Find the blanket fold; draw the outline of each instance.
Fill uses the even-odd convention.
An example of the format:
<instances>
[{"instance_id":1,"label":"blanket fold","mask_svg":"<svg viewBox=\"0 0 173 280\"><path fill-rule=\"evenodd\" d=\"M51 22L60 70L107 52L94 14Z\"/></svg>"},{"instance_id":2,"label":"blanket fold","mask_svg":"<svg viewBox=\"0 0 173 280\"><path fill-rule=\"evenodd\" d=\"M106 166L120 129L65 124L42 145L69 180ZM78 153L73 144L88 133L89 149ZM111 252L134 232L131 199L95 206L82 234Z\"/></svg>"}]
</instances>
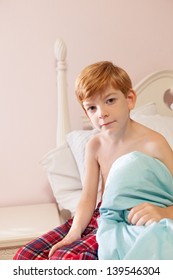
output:
<instances>
[{"instance_id":1,"label":"blanket fold","mask_svg":"<svg viewBox=\"0 0 173 280\"><path fill-rule=\"evenodd\" d=\"M102 203L100 207L100 217L98 220L98 229L96 237L99 245L98 253L99 259L109 259L113 260L132 259L173 259L173 220L168 219L164 219L157 223L155 222L148 226L136 226L128 223L128 217L129 209L144 202L148 202L164 208L173 204L173 176L165 165L160 161L141 152L135 151L122 156L115 161L112 166L108 176L103 197Z\"/></svg>"}]
</instances>

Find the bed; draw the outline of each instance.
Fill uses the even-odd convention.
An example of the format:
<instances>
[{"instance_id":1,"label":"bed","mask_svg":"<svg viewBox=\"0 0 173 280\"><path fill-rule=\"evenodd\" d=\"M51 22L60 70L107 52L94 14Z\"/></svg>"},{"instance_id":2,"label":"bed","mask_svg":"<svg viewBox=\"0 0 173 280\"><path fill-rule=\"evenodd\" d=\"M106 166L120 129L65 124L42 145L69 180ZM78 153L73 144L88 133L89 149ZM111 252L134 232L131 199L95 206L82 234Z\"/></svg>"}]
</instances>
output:
<instances>
[{"instance_id":1,"label":"bed","mask_svg":"<svg viewBox=\"0 0 173 280\"><path fill-rule=\"evenodd\" d=\"M36 205L16 207L4 207L0 217L1 221L0 230L0 259L11 259L17 249L25 243L52 228L64 222L63 221L74 214L82 191L82 183L84 175L84 158L85 146L90 137L97 132L90 126L86 118L83 116L83 129L72 131L70 129L70 120L68 108L68 100L66 53L66 45L62 39L58 37L54 48L57 65L56 69L57 73L57 117L56 140L56 147L47 153L40 161L47 175L56 203L52 203ZM131 118L163 134L173 149L173 70L164 70L150 74L137 84L134 88L137 93L137 101L135 109L131 113ZM43 216L42 223L37 225L31 222L30 227L31 233L28 229L28 224L24 224L20 212L28 214L28 220L32 221L31 216L37 213ZM11 213L16 216L15 225L11 226ZM44 217L45 210L50 218L48 222ZM98 195L98 201L100 197L100 189Z\"/></svg>"}]
</instances>

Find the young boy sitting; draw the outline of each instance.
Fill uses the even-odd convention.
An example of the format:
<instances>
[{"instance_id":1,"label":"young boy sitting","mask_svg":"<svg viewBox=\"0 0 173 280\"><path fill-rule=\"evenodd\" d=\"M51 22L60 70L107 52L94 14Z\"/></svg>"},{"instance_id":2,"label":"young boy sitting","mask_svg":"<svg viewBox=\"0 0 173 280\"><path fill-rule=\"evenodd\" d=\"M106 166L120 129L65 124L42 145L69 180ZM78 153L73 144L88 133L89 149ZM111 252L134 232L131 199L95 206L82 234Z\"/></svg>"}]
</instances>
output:
<instances>
[{"instance_id":1,"label":"young boy sitting","mask_svg":"<svg viewBox=\"0 0 173 280\"><path fill-rule=\"evenodd\" d=\"M61 226L31 242L17 252L14 259L50 259L54 260L63 259L98 259L98 241L99 243L99 258L112 258L112 252L106 252L105 256L101 247L105 248L105 241L104 237L107 232L107 228L103 226L108 216L109 220L109 205L106 204L104 209L104 196L101 208L101 218L99 212L100 204L96 207L99 179L101 173L102 180L102 195L105 190L108 195L110 193L105 186L109 177L109 173L117 160L136 151L151 158L159 160L167 168L172 178L173 172L173 152L164 137L152 130L134 121L130 117L130 111L134 108L136 99L136 94L132 88L132 83L127 73L122 69L107 61L103 61L88 66L81 72L76 81L76 95L80 103L92 124L99 132L89 140L86 146L85 159L85 178L83 184L83 189L81 198L74 217ZM154 222L158 222L164 218L173 219L173 193L169 203L164 208L160 204L148 202L136 204L131 203L128 209L128 216L126 220L129 224L144 228ZM97 221L98 217L101 229L97 232L98 225ZM138 180L138 174L136 174L136 180ZM113 189L116 189L116 181ZM119 241L120 245L123 243Z\"/></svg>"}]
</instances>

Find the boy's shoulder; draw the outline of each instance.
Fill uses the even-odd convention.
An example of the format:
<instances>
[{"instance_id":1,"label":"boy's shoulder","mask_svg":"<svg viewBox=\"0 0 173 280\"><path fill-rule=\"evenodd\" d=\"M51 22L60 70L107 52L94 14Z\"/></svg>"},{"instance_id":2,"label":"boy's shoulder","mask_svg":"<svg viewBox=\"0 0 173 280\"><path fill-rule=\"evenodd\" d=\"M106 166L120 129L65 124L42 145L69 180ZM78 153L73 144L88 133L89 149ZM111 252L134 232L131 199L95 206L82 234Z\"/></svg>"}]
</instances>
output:
<instances>
[{"instance_id":1,"label":"boy's shoulder","mask_svg":"<svg viewBox=\"0 0 173 280\"><path fill-rule=\"evenodd\" d=\"M165 141L165 139L163 135L156 131L150 128L145 126L145 125L138 123L135 122L135 126L136 126L139 133L139 135L140 135L146 139L146 141L153 141L160 142Z\"/></svg>"},{"instance_id":2,"label":"boy's shoulder","mask_svg":"<svg viewBox=\"0 0 173 280\"><path fill-rule=\"evenodd\" d=\"M165 158L168 154L170 155L173 153L171 148L169 144L163 135L158 132L147 127L144 127L144 135L142 143L143 143L143 147L147 150L146 151L155 157L161 159Z\"/></svg>"},{"instance_id":3,"label":"boy's shoulder","mask_svg":"<svg viewBox=\"0 0 173 280\"><path fill-rule=\"evenodd\" d=\"M143 125L135 122L134 124L136 129L134 130L137 131L137 136L138 134L137 139L139 140L138 142L141 147L139 148L146 150L149 154L154 155L159 154L164 148L169 150L169 148L170 148L168 143L164 136L158 132Z\"/></svg>"},{"instance_id":4,"label":"boy's shoulder","mask_svg":"<svg viewBox=\"0 0 173 280\"><path fill-rule=\"evenodd\" d=\"M90 149L97 149L100 145L100 133L98 133L92 136L91 137L87 143L87 145L86 146Z\"/></svg>"},{"instance_id":5,"label":"boy's shoulder","mask_svg":"<svg viewBox=\"0 0 173 280\"><path fill-rule=\"evenodd\" d=\"M154 143L161 145L159 144L163 145L161 144L166 144L167 141L166 140L164 136L160 133L154 130L147 127L145 127L145 132L148 137L146 138L152 142L156 142Z\"/></svg>"}]
</instances>

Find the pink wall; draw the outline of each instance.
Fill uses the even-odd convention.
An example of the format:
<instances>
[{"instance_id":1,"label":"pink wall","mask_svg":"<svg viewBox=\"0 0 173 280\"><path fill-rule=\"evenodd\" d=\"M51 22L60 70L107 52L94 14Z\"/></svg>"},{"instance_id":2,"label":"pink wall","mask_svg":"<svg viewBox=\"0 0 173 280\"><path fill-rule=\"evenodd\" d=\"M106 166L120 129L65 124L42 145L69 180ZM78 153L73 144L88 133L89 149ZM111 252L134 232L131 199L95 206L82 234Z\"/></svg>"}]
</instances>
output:
<instances>
[{"instance_id":1,"label":"pink wall","mask_svg":"<svg viewBox=\"0 0 173 280\"><path fill-rule=\"evenodd\" d=\"M68 67L68 83L71 124L72 129L81 128L81 121L76 118L76 111L82 114L73 92L75 77L84 66L99 60L111 60L126 69L135 83L151 72L166 69L173 69L173 62L172 58L173 42L172 32L173 20L172 14L173 8L173 1L169 0L121 0L91 0L50 0L19 0L13 1L8 0L0 2L0 124L0 206L53 201L53 197L44 171L39 162L43 155L55 146L56 108L56 92L55 59L53 51L54 42L58 36L62 36L68 47L67 59Z\"/></svg>"}]
</instances>

